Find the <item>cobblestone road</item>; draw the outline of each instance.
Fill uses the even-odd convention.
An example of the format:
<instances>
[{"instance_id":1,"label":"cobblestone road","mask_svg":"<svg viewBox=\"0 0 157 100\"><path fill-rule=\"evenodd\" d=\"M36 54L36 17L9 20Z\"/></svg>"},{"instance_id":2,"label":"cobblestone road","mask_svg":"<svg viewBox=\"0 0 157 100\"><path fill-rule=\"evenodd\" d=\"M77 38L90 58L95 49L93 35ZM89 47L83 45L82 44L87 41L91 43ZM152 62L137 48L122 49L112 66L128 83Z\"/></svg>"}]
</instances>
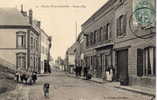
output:
<instances>
[{"instance_id":1,"label":"cobblestone road","mask_svg":"<svg viewBox=\"0 0 157 100\"><path fill-rule=\"evenodd\" d=\"M122 90L115 88L107 86L109 85L104 85L88 81L75 78L69 77L63 72L53 72L52 74L45 76L39 77L37 83L31 86L28 86L20 84L18 85L16 90L0 95L0 100L151 100L151 97L140 94L134 93L128 91ZM50 93L49 98L45 98L43 95L42 87L45 82L49 82L50 84Z\"/></svg>"}]
</instances>

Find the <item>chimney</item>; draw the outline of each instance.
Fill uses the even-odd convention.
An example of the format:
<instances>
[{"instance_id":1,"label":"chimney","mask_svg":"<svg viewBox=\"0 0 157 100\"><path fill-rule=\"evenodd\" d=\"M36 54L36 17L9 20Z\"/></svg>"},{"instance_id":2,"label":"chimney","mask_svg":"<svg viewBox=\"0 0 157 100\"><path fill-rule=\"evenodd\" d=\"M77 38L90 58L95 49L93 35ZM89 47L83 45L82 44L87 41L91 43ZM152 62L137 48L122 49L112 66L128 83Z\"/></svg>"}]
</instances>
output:
<instances>
[{"instance_id":1,"label":"chimney","mask_svg":"<svg viewBox=\"0 0 157 100\"><path fill-rule=\"evenodd\" d=\"M31 8L29 11L29 23L32 24L33 20L33 12Z\"/></svg>"},{"instance_id":2,"label":"chimney","mask_svg":"<svg viewBox=\"0 0 157 100\"><path fill-rule=\"evenodd\" d=\"M40 28L41 22L39 21L37 21L37 25L39 29Z\"/></svg>"},{"instance_id":3,"label":"chimney","mask_svg":"<svg viewBox=\"0 0 157 100\"><path fill-rule=\"evenodd\" d=\"M21 6L21 13L23 13L23 3Z\"/></svg>"}]
</instances>

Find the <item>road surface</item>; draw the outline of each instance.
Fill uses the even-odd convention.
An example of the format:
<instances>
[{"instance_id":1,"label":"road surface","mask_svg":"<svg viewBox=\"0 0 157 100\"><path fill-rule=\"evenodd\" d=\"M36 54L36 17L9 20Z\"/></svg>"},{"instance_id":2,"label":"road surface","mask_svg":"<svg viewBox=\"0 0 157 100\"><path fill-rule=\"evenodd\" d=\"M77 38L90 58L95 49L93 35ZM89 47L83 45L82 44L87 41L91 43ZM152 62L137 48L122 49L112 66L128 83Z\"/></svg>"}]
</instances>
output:
<instances>
[{"instance_id":1,"label":"road surface","mask_svg":"<svg viewBox=\"0 0 157 100\"><path fill-rule=\"evenodd\" d=\"M55 71L51 73L53 74L47 75L45 75L41 77L39 77L37 83L31 86L20 84L16 87L16 90L0 95L0 100L151 100L151 97L149 96L144 95L127 91L125 90L121 90L104 84L101 84L90 81L83 80L78 78L70 77L68 77L64 72L56 71ZM43 84L46 82L50 83L50 93L48 98L45 98L43 95Z\"/></svg>"}]
</instances>

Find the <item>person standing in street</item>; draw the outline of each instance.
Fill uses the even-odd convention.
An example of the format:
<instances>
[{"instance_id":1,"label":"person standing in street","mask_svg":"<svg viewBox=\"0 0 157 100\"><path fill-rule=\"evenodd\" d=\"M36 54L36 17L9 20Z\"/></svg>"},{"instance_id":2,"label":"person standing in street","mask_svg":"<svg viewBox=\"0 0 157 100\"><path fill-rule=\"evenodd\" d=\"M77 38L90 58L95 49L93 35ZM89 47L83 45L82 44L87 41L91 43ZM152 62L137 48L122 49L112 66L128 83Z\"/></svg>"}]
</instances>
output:
<instances>
[{"instance_id":1,"label":"person standing in street","mask_svg":"<svg viewBox=\"0 0 157 100\"><path fill-rule=\"evenodd\" d=\"M47 97L49 96L49 90L50 84L48 83L44 83L43 88L44 96Z\"/></svg>"},{"instance_id":2,"label":"person standing in street","mask_svg":"<svg viewBox=\"0 0 157 100\"><path fill-rule=\"evenodd\" d=\"M16 70L15 77L15 79L18 84L19 81L19 74Z\"/></svg>"}]
</instances>

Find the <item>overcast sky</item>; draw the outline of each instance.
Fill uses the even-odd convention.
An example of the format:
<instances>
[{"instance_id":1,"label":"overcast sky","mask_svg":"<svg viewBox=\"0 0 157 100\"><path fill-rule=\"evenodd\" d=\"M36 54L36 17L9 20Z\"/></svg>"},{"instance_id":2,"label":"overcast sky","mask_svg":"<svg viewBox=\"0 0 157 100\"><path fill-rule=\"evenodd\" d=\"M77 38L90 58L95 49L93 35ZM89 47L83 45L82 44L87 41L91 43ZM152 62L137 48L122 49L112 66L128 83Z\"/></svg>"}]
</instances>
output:
<instances>
[{"instance_id":1,"label":"overcast sky","mask_svg":"<svg viewBox=\"0 0 157 100\"><path fill-rule=\"evenodd\" d=\"M81 24L82 24L96 11L104 4L105 4L107 0L1 0L0 3L0 7L15 7L18 9L20 9L20 5L23 4L24 6L24 10L28 11L28 9L32 9L33 11L33 15L35 19L41 20L42 26L42 28L46 31L48 35L52 36L53 41L52 42L52 48L51 53L54 58L56 58L60 55L63 59L65 57L65 53L68 47L69 47L73 44L76 39L76 21L77 23L77 34L78 32L78 35L81 30ZM78 7L72 7L74 6L80 6Z\"/></svg>"}]
</instances>

